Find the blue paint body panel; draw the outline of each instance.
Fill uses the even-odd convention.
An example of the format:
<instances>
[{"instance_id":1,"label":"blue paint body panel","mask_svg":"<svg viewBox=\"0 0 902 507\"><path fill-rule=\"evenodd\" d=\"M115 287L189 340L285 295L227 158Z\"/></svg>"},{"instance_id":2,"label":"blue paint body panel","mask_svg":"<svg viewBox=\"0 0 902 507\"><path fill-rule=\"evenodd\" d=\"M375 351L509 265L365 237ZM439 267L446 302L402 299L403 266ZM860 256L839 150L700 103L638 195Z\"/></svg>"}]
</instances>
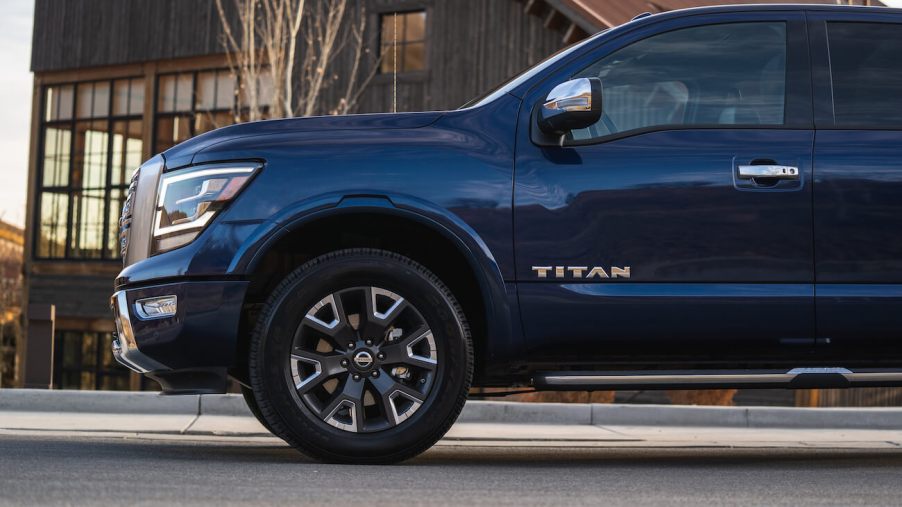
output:
<instances>
[{"instance_id":1,"label":"blue paint body panel","mask_svg":"<svg viewBox=\"0 0 902 507\"><path fill-rule=\"evenodd\" d=\"M902 125L883 129L851 129L835 124L832 105L832 80L823 78L830 76L827 22L855 22L902 23L902 15L899 11L871 17L869 12L856 9L847 9L833 12L813 12L808 15L811 50L816 126L813 221L815 260L818 357L827 362L857 362L870 366L896 364L902 360L902 218Z\"/></svg>"},{"instance_id":2,"label":"blue paint body panel","mask_svg":"<svg viewBox=\"0 0 902 507\"><path fill-rule=\"evenodd\" d=\"M582 368L654 368L653 364L677 364L697 367L742 363L751 359L775 365L799 360L809 353L813 340L813 284L663 283L520 283L519 291L530 359L545 369L559 369L561 364Z\"/></svg>"},{"instance_id":3,"label":"blue paint body panel","mask_svg":"<svg viewBox=\"0 0 902 507\"><path fill-rule=\"evenodd\" d=\"M738 6L696 9L644 17L594 37L533 68L469 107L458 111L288 119L237 125L199 136L163 153L168 172L222 161L258 161L264 165L252 182L191 244L127 266L117 278L116 287L139 294L159 292L166 284L199 281L247 284L273 244L300 227L341 213L362 212L413 220L444 235L464 254L479 283L488 324L486 347L490 360L500 360L510 369L493 373L496 384L528 381L529 371L583 368L665 369L683 366L718 368L788 365L846 366L871 360L902 361L899 333L902 323L902 131L834 131L828 122L829 79L824 79L824 45L818 23L835 16L864 16L861 10L820 6ZM540 146L532 140L533 111L551 89L601 57L648 36L680 28L742 21L783 21L788 28L786 123L778 128L663 128L576 146ZM737 166L764 159L800 168L800 179L759 188L737 179ZM630 266L631 277L588 280L538 278L533 266ZM213 300L223 320L209 319L205 336L234 336L236 291ZM145 330L139 339L149 352L161 344L162 329ZM184 357L157 354L179 368L190 367L196 351L186 345ZM218 361L220 367L235 367L234 342L229 338ZM868 9L866 18L902 21L896 10Z\"/></svg>"}]
</instances>

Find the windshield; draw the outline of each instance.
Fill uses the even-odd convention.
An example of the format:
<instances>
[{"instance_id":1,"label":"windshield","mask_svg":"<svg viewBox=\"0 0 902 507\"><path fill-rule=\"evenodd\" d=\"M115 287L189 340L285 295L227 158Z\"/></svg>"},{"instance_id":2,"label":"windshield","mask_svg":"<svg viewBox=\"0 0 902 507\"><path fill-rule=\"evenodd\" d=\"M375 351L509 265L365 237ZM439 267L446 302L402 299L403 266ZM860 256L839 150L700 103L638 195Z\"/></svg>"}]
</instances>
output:
<instances>
[{"instance_id":1,"label":"windshield","mask_svg":"<svg viewBox=\"0 0 902 507\"><path fill-rule=\"evenodd\" d=\"M471 107L476 107L492 101L504 94L508 93L526 81L532 78L550 66L558 60L570 54L586 45L607 30L603 30L595 35L570 45L554 53L535 65L496 86L485 93L469 101L460 107L460 109Z\"/></svg>"}]
</instances>

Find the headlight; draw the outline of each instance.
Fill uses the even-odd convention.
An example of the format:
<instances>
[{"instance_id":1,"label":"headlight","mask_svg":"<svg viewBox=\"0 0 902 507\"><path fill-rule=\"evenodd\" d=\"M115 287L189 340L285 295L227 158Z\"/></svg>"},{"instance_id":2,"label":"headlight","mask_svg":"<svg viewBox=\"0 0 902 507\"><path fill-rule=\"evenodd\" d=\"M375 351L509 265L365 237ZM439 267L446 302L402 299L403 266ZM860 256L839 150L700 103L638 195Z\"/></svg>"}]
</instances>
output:
<instances>
[{"instance_id":1,"label":"headlight","mask_svg":"<svg viewBox=\"0 0 902 507\"><path fill-rule=\"evenodd\" d=\"M229 165L211 166L164 174L161 179L154 222L152 253L160 253L180 247L193 241L218 212L222 210L245 186L261 165L230 164Z\"/></svg>"}]
</instances>

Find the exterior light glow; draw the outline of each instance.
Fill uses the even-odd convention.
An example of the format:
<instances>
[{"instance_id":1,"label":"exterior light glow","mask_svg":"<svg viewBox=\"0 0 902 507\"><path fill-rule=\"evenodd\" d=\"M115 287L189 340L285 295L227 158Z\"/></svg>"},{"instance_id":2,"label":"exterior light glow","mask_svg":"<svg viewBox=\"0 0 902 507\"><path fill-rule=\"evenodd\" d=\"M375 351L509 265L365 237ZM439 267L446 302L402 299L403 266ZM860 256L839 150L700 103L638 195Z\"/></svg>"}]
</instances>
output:
<instances>
[{"instance_id":1,"label":"exterior light glow","mask_svg":"<svg viewBox=\"0 0 902 507\"><path fill-rule=\"evenodd\" d=\"M135 308L136 314L140 319L145 320L164 318L171 317L175 315L177 311L177 297L173 295L141 299L135 302Z\"/></svg>"}]
</instances>

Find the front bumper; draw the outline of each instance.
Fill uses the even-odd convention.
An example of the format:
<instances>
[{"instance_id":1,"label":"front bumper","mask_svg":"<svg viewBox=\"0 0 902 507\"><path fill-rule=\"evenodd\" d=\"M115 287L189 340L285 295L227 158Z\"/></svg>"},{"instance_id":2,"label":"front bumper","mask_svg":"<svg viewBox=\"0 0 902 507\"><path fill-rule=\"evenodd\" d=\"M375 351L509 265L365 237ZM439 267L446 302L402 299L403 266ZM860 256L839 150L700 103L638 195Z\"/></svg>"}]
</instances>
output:
<instances>
[{"instance_id":1,"label":"front bumper","mask_svg":"<svg viewBox=\"0 0 902 507\"><path fill-rule=\"evenodd\" d=\"M143 373L154 371L168 370L169 368L142 353L138 348L131 322L131 312L127 300L127 291L123 290L115 293L111 298L111 306L116 324L117 332L113 340L112 346L114 357L119 363L136 372Z\"/></svg>"},{"instance_id":2,"label":"front bumper","mask_svg":"<svg viewBox=\"0 0 902 507\"><path fill-rule=\"evenodd\" d=\"M242 306L248 281L186 281L182 282L118 290L111 298L111 305L118 332L112 343L114 356L122 364L132 370L144 374L160 383L165 392L175 394L225 392L227 371L235 366ZM169 295L177 295L178 307L174 316L161 318L142 318L136 310L135 302L142 299Z\"/></svg>"}]
</instances>

